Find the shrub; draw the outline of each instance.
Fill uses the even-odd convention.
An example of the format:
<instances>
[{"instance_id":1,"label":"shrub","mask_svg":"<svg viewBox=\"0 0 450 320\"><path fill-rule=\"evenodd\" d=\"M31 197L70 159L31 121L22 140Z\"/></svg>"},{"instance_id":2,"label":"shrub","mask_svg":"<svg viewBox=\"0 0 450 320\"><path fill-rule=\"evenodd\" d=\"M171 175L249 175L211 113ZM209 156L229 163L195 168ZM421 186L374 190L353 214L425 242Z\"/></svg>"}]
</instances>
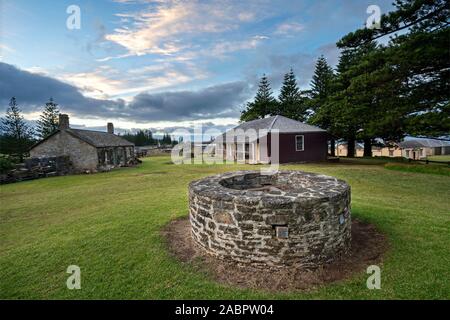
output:
<instances>
[{"instance_id":1,"label":"shrub","mask_svg":"<svg viewBox=\"0 0 450 320\"><path fill-rule=\"evenodd\" d=\"M411 164L391 163L387 163L383 166L387 169L408 172L420 173L429 174L436 174L441 175L450 176L450 168L442 165L422 164Z\"/></svg>"},{"instance_id":2,"label":"shrub","mask_svg":"<svg viewBox=\"0 0 450 320\"><path fill-rule=\"evenodd\" d=\"M7 155L4 155L0 154L0 173L5 173L14 168L15 164L14 159Z\"/></svg>"}]
</instances>

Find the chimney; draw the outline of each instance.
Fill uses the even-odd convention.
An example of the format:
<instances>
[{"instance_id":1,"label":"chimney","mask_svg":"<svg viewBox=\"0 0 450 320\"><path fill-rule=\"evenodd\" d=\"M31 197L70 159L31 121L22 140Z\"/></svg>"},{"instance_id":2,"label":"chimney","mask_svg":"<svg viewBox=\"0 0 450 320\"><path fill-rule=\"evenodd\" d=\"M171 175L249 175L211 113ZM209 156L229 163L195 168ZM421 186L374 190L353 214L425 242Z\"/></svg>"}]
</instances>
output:
<instances>
[{"instance_id":1,"label":"chimney","mask_svg":"<svg viewBox=\"0 0 450 320\"><path fill-rule=\"evenodd\" d=\"M107 132L111 134L114 134L114 128L113 123L107 123Z\"/></svg>"},{"instance_id":2,"label":"chimney","mask_svg":"<svg viewBox=\"0 0 450 320\"><path fill-rule=\"evenodd\" d=\"M59 129L62 130L69 129L69 116L66 114L60 114L59 117Z\"/></svg>"}]
</instances>

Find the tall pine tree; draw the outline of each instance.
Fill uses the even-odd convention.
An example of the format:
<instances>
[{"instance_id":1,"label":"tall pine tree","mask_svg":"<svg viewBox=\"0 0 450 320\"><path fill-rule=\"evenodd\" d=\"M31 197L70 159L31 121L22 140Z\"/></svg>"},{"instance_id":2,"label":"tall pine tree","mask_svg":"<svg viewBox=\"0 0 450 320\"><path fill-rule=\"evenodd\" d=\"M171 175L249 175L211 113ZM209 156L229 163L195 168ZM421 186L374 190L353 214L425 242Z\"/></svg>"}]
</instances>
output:
<instances>
[{"instance_id":1,"label":"tall pine tree","mask_svg":"<svg viewBox=\"0 0 450 320\"><path fill-rule=\"evenodd\" d=\"M324 56L322 55L317 60L313 77L311 83L311 99L309 100L309 104L312 110L312 116L307 120L311 123L327 130L331 134L330 145L330 152L332 156L335 156L335 142L332 121L333 119L327 108L328 107L327 103L333 92L333 81L335 76L332 68L328 64Z\"/></svg>"},{"instance_id":2,"label":"tall pine tree","mask_svg":"<svg viewBox=\"0 0 450 320\"><path fill-rule=\"evenodd\" d=\"M355 93L363 87L370 88L375 94L371 107L377 110L377 117L371 116L372 121L367 122L364 128L366 132L370 130L377 131L384 129L376 135L396 138L400 138L405 134L411 134L433 136L446 135L450 130L450 101L449 97L450 87L450 38L450 7L447 0L396 0L394 4L397 9L381 17L380 28L368 29L360 29L345 36L337 43L338 47L345 50L359 49L379 38L395 35L380 51L354 66L353 85Z\"/></svg>"},{"instance_id":3,"label":"tall pine tree","mask_svg":"<svg viewBox=\"0 0 450 320\"><path fill-rule=\"evenodd\" d=\"M8 106L5 117L1 119L1 123L0 127L2 139L1 140L1 152L19 157L20 161L23 161L24 156L34 141L33 136L33 131L25 121L17 104L15 97L12 97Z\"/></svg>"},{"instance_id":4,"label":"tall pine tree","mask_svg":"<svg viewBox=\"0 0 450 320\"><path fill-rule=\"evenodd\" d=\"M37 122L37 132L40 138L44 139L58 129L59 111L58 106L51 97L46 104L42 114Z\"/></svg>"},{"instance_id":5,"label":"tall pine tree","mask_svg":"<svg viewBox=\"0 0 450 320\"><path fill-rule=\"evenodd\" d=\"M331 89L332 93L326 100L324 104L316 113L313 117L317 124L329 122L329 132L346 140L347 142L347 156L354 157L355 153L356 140L363 127L363 121L373 116L371 106L370 99L373 93L368 86L359 87L359 91L355 90L356 81L354 81L356 76L355 67L360 64L363 65L363 61L368 54L373 52L376 48L375 43L370 43L360 48L354 49L347 49L342 51L337 68L337 73L332 83Z\"/></svg>"},{"instance_id":6,"label":"tall pine tree","mask_svg":"<svg viewBox=\"0 0 450 320\"><path fill-rule=\"evenodd\" d=\"M314 74L312 78L311 85L311 95L312 99L314 99L318 102L327 98L331 93L331 83L333 79L334 75L333 70L323 55L318 58L316 63L315 68Z\"/></svg>"},{"instance_id":7,"label":"tall pine tree","mask_svg":"<svg viewBox=\"0 0 450 320\"><path fill-rule=\"evenodd\" d=\"M248 103L246 108L241 114L240 121L248 121L263 118L267 115L272 115L276 113L276 107L277 103L275 99L272 95L273 94L270 85L269 81L265 74L264 74L259 83L258 91L257 92L254 101Z\"/></svg>"},{"instance_id":8,"label":"tall pine tree","mask_svg":"<svg viewBox=\"0 0 450 320\"><path fill-rule=\"evenodd\" d=\"M162 138L161 143L164 145L170 145L172 144L172 140L170 135L167 133L165 133Z\"/></svg>"},{"instance_id":9,"label":"tall pine tree","mask_svg":"<svg viewBox=\"0 0 450 320\"><path fill-rule=\"evenodd\" d=\"M292 68L289 73L285 74L283 83L280 92L278 99L279 101L277 114L282 115L295 120L301 121L305 121L307 117L308 106L305 102L298 87L295 75Z\"/></svg>"}]
</instances>

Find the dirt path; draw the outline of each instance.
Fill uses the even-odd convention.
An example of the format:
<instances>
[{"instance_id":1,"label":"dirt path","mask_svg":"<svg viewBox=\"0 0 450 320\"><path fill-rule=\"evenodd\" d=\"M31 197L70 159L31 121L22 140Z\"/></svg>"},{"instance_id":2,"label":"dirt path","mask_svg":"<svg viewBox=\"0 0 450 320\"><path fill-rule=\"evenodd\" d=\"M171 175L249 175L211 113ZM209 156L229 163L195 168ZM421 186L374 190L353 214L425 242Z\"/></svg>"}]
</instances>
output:
<instances>
[{"instance_id":1,"label":"dirt path","mask_svg":"<svg viewBox=\"0 0 450 320\"><path fill-rule=\"evenodd\" d=\"M346 279L357 273L364 272L369 265L381 263L382 257L388 246L385 236L378 232L374 226L356 220L352 221L352 248L349 254L340 258L331 264L322 267L316 270L304 270L293 267L279 270L257 268L250 266L240 266L233 262L215 258L203 252L193 241L191 237L189 220L185 218L173 221L162 231L168 242L170 252L183 262L192 264L201 271L205 272L218 282L233 286L271 291L312 290L321 285Z\"/></svg>"}]
</instances>

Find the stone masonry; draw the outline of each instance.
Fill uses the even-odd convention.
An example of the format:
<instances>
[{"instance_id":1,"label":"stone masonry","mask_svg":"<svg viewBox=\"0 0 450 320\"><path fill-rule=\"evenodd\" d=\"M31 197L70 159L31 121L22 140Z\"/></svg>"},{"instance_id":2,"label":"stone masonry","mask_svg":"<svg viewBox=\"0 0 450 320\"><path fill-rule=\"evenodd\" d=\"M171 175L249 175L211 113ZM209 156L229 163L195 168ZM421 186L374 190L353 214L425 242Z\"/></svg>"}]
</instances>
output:
<instances>
[{"instance_id":1,"label":"stone masonry","mask_svg":"<svg viewBox=\"0 0 450 320\"><path fill-rule=\"evenodd\" d=\"M64 130L59 133L49 137L47 141L38 145L30 150L30 158L45 158L54 156L67 155L70 157L76 172L83 172L88 170L93 172L97 170L98 162L97 148L81 140L76 138Z\"/></svg>"},{"instance_id":2,"label":"stone masonry","mask_svg":"<svg viewBox=\"0 0 450 320\"><path fill-rule=\"evenodd\" d=\"M138 162L134 154L134 144L117 135L114 134L114 127L112 123L107 123L107 132L89 130L75 129L70 128L69 116L65 114L59 114L59 129L54 132L31 147L30 154L30 158L48 158L53 157L68 156L73 166L74 173L108 171L115 167L135 165Z\"/></svg>"},{"instance_id":3,"label":"stone masonry","mask_svg":"<svg viewBox=\"0 0 450 320\"><path fill-rule=\"evenodd\" d=\"M210 177L189 183L189 209L193 240L208 253L222 259L230 259L240 264L251 264L255 266L270 267L296 266L307 269L312 269L332 261L338 256L349 251L351 241L350 186L341 180L328 176L298 171L280 171L272 175L263 175L258 171L238 171Z\"/></svg>"}]
</instances>

